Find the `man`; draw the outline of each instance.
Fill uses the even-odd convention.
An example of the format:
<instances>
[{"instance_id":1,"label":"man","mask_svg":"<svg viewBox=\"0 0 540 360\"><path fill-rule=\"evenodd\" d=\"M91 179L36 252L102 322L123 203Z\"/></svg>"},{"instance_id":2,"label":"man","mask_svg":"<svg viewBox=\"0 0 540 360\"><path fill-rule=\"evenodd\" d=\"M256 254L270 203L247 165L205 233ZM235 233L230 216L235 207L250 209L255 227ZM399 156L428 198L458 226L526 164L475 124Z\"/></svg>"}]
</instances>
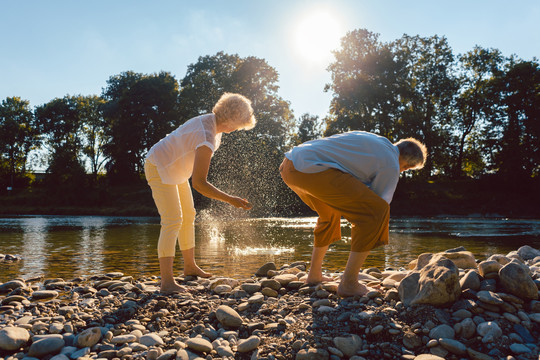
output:
<instances>
[{"instance_id":1,"label":"man","mask_svg":"<svg viewBox=\"0 0 540 360\"><path fill-rule=\"evenodd\" d=\"M309 141L294 148L285 154L285 158L280 167L281 176L286 184L313 210L319 215L314 232L314 245L310 269L306 282L313 284L332 279L322 275L322 261L330 244L341 239L340 217L347 219L352 225L352 243L348 261L338 288L338 295L343 297L364 295L369 289L357 281L360 269L371 249L388 243L389 231L389 206L398 182L400 172L410 169L419 169L424 166L427 155L426 146L414 138L408 138L393 144L386 138L371 133L360 131L352 131L325 138Z\"/></svg>"}]
</instances>

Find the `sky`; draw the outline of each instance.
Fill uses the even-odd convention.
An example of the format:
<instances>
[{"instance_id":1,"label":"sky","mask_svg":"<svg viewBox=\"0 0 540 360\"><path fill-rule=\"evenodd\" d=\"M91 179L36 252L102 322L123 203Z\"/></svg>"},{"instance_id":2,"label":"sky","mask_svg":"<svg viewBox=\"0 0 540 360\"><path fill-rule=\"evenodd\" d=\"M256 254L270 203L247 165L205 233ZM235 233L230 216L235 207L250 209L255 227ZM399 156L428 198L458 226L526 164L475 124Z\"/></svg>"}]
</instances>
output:
<instances>
[{"instance_id":1,"label":"sky","mask_svg":"<svg viewBox=\"0 0 540 360\"><path fill-rule=\"evenodd\" d=\"M129 70L146 74L168 71L179 81L185 76L189 65L196 63L200 56L214 55L220 51L242 57L253 56L264 59L279 73L279 96L288 101L297 118L306 113L323 117L327 114L332 94L324 91L324 86L332 81L327 68L333 58L331 50L339 48L339 39L349 31L362 28L379 34L381 42L390 42L404 35L445 36L455 54L465 53L477 46L499 49L504 56L514 55L526 61L540 56L540 0L501 1L469 0L438 1L434 0L338 0L330 1L308 0L154 0L95 0L89 1L67 0L0 0L0 101L16 96L29 101L32 108L67 95L100 95L110 77Z\"/></svg>"}]
</instances>

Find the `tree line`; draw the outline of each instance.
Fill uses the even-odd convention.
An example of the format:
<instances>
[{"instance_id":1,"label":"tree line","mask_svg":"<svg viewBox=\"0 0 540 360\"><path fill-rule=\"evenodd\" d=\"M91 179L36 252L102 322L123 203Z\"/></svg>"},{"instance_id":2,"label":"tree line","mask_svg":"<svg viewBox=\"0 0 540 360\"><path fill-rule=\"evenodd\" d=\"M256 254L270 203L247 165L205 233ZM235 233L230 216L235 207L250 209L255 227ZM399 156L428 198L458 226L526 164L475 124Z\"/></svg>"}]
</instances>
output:
<instances>
[{"instance_id":1,"label":"tree line","mask_svg":"<svg viewBox=\"0 0 540 360\"><path fill-rule=\"evenodd\" d=\"M189 65L185 77L179 81L170 72L144 74L128 71L109 77L100 95L68 95L31 108L29 102L19 97L7 97L0 105L0 178L3 192L6 186L25 187L40 186L59 196L76 199L82 196L81 189L99 189L141 183L145 155L152 145L190 118L210 111L223 92L240 93L251 99L258 123L254 130L237 132L224 136L222 146L213 159L210 180L229 191L238 191L268 211L278 212L299 204L283 185L277 170L285 152L293 146L312 139L350 130L363 130L378 133L393 141L410 136L420 139L430 149L426 168L407 179L419 181L435 181L492 177L509 184L529 182L538 178L540 170L540 67L537 59L523 60L514 55L506 57L498 50L476 47L464 54L454 54L446 38L437 36L426 37L405 35L391 42L381 42L378 34L359 28L344 35L328 69L332 78L324 90L333 94L328 114L324 119L307 113L295 118L289 102L279 95L278 72L263 59L219 52L215 55L201 56L196 63ZM33 183L29 167L29 154L38 149L48 174L41 183Z\"/></svg>"}]
</instances>

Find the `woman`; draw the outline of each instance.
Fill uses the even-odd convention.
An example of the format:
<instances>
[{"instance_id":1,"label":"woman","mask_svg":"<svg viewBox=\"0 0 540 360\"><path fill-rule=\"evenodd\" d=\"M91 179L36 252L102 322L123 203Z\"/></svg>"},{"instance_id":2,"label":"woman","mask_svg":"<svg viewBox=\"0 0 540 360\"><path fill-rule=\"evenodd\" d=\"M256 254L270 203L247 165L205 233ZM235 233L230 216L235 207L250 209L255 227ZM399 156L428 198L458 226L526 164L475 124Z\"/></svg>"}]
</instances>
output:
<instances>
[{"instance_id":1,"label":"woman","mask_svg":"<svg viewBox=\"0 0 540 360\"><path fill-rule=\"evenodd\" d=\"M249 210L252 205L245 199L230 195L218 189L207 181L207 177L212 156L220 144L222 133L228 133L241 129L252 129L256 124L250 100L239 94L225 93L215 105L211 113L192 118L161 140L150 149L145 162L145 174L161 219L161 227L158 245L158 254L161 278L161 293L172 293L186 290L176 282L173 275L173 265L177 239L184 259L184 275L207 277L212 276L196 265L194 253L194 228L195 210L190 186L188 181L191 177L193 187L204 196L226 202L238 208Z\"/></svg>"}]
</instances>

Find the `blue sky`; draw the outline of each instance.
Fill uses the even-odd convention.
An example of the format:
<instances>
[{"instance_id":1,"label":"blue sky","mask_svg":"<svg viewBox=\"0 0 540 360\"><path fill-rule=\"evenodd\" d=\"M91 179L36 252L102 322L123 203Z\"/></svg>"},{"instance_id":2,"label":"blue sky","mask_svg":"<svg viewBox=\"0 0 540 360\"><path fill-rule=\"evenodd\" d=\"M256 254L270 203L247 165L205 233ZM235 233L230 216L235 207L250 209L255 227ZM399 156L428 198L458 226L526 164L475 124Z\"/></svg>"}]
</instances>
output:
<instances>
[{"instance_id":1,"label":"blue sky","mask_svg":"<svg viewBox=\"0 0 540 360\"><path fill-rule=\"evenodd\" d=\"M0 101L13 95L28 100L33 107L65 95L99 95L109 77L130 70L143 73L170 72L180 81L185 75L188 65L196 62L199 56L213 55L220 51L233 54L263 58L279 72L279 95L290 103L296 117L306 113L322 116L327 115L331 94L323 92L325 84L330 82L330 74L325 69L332 58L328 49L333 40L351 30L364 28L379 34L382 41L392 41L404 35L445 36L456 54L467 52L477 45L488 48L497 48L506 56L514 54L527 61L540 56L540 0L526 0L513 2L494 0L415 1L393 0L342 0L328 1L306 0L237 1L233 0L179 0L175 1L107 0L80 1L76 0L0 0L0 54ZM301 33L317 33L321 37L332 34L329 44L311 43L309 38L297 40ZM329 26L317 26L308 20L318 15L326 17Z\"/></svg>"}]
</instances>

